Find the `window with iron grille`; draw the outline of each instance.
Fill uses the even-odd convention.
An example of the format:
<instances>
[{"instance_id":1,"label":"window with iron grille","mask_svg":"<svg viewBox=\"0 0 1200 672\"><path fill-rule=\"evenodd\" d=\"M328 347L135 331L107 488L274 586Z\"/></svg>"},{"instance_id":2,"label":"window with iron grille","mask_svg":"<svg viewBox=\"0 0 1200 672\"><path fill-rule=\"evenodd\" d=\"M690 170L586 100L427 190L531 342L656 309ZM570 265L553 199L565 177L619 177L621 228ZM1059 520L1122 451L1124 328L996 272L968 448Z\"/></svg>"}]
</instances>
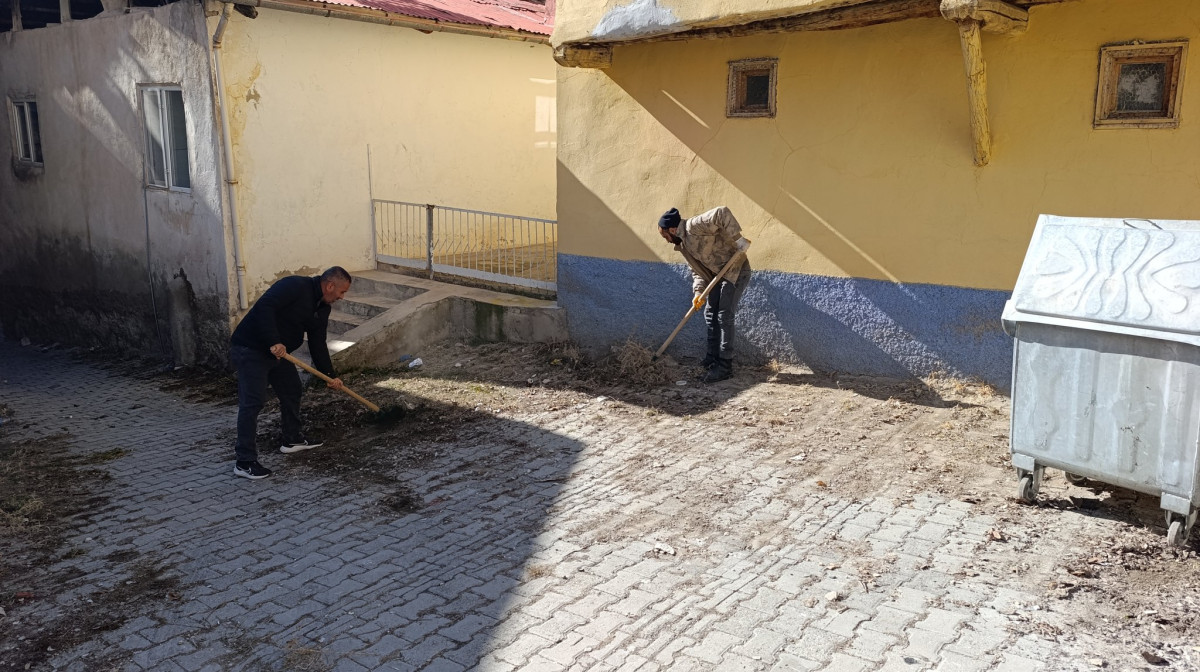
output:
<instances>
[{"instance_id":1,"label":"window with iron grille","mask_svg":"<svg viewBox=\"0 0 1200 672\"><path fill-rule=\"evenodd\" d=\"M10 115L12 122L15 154L18 161L39 165L43 163L42 147L40 135L40 126L36 101L32 99L11 100Z\"/></svg>"},{"instance_id":2,"label":"window with iron grille","mask_svg":"<svg viewBox=\"0 0 1200 672\"><path fill-rule=\"evenodd\" d=\"M179 190L190 190L190 178L186 121L181 89L177 87L147 86L141 88L142 108L146 134L146 185Z\"/></svg>"},{"instance_id":3,"label":"window with iron grille","mask_svg":"<svg viewBox=\"0 0 1200 672\"><path fill-rule=\"evenodd\" d=\"M729 72L727 102L727 117L775 117L777 59L769 58L759 58L734 61L729 62Z\"/></svg>"}]
</instances>

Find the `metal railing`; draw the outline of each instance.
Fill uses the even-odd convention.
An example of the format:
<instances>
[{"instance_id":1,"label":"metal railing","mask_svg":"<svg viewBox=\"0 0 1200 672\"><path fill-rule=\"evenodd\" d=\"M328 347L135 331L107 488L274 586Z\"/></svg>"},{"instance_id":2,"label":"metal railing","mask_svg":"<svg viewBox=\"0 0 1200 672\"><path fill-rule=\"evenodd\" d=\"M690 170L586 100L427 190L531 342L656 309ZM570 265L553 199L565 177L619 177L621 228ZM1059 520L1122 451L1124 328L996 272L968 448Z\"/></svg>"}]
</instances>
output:
<instances>
[{"instance_id":1,"label":"metal railing","mask_svg":"<svg viewBox=\"0 0 1200 672\"><path fill-rule=\"evenodd\" d=\"M372 199L376 261L407 267L427 270L432 278L437 273L548 291L556 291L557 222L549 220L433 205Z\"/></svg>"}]
</instances>

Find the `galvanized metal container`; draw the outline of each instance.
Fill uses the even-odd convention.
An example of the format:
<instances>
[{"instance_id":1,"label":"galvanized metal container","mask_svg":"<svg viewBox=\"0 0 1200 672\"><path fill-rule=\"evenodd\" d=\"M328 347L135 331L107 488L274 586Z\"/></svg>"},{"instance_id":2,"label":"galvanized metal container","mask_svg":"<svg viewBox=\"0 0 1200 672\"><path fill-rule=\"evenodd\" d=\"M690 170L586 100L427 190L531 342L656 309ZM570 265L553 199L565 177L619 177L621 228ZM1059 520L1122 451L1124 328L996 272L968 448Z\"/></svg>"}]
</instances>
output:
<instances>
[{"instance_id":1,"label":"galvanized metal container","mask_svg":"<svg viewBox=\"0 0 1200 672\"><path fill-rule=\"evenodd\" d=\"M1166 514L1169 542L1180 545L1187 541L1200 504L1200 221L1070 218L1044 215L1039 218L1015 288L1002 316L1005 331L1015 338L1012 395L1011 454L1018 476L1018 498L1029 501L1036 497L1045 467L1063 469L1071 480L1087 478L1158 496Z\"/></svg>"}]
</instances>

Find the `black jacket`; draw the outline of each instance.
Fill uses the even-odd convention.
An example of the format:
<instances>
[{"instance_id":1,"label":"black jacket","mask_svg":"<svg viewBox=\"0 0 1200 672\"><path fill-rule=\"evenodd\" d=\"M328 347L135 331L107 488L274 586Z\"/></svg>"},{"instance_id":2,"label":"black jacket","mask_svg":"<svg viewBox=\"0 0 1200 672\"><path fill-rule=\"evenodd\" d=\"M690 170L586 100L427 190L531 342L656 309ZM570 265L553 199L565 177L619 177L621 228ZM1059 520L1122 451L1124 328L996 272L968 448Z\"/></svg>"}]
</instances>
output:
<instances>
[{"instance_id":1,"label":"black jacket","mask_svg":"<svg viewBox=\"0 0 1200 672\"><path fill-rule=\"evenodd\" d=\"M331 377L335 376L326 343L326 333L331 306L323 301L319 277L289 276L276 281L255 303L233 332L231 340L233 344L265 352L275 343L282 343L289 353L300 347L307 332L310 354L315 368Z\"/></svg>"}]
</instances>

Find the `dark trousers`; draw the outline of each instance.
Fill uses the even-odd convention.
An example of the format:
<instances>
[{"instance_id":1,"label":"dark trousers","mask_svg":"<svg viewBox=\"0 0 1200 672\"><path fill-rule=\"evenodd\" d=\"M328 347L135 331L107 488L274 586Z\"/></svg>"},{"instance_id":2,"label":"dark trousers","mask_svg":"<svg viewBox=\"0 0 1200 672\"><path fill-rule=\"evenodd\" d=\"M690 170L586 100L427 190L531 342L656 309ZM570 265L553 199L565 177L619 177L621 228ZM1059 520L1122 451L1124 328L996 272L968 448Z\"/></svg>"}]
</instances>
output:
<instances>
[{"instance_id":1,"label":"dark trousers","mask_svg":"<svg viewBox=\"0 0 1200 672\"><path fill-rule=\"evenodd\" d=\"M231 349L231 358L237 371L239 405L235 453L237 461L257 461L256 433L258 416L265 402L268 384L274 389L280 404L283 439L284 443L297 440L302 436L300 410L302 387L296 367L286 360L276 358L268 352L262 352L234 344Z\"/></svg>"},{"instance_id":2,"label":"dark trousers","mask_svg":"<svg viewBox=\"0 0 1200 672\"><path fill-rule=\"evenodd\" d=\"M727 367L731 367L734 354L734 342L736 333L735 316L737 305L750 280L751 270L748 262L745 262L734 284L722 279L708 296L704 314L707 327L707 354L708 358Z\"/></svg>"}]
</instances>

